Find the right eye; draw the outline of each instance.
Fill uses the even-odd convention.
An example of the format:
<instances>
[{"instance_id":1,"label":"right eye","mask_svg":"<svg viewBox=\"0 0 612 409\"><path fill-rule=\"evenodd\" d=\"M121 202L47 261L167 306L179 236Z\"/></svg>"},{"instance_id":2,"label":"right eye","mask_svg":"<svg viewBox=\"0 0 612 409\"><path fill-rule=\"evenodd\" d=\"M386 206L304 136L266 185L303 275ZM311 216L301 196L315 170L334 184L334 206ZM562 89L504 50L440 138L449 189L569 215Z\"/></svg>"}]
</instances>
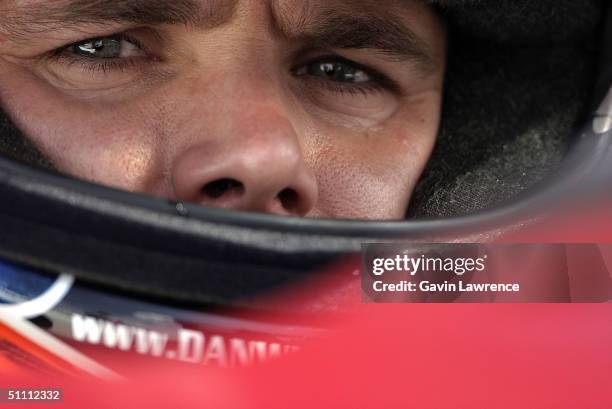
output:
<instances>
[{"instance_id":1,"label":"right eye","mask_svg":"<svg viewBox=\"0 0 612 409\"><path fill-rule=\"evenodd\" d=\"M121 33L84 39L58 48L46 54L42 60L46 69L52 74L49 78L57 83L59 87L72 90L91 90L114 89L137 83L136 78L149 78L158 66L156 57L150 53L148 48L136 38L148 39L147 32L133 30L129 33Z\"/></svg>"},{"instance_id":2,"label":"right eye","mask_svg":"<svg viewBox=\"0 0 612 409\"><path fill-rule=\"evenodd\" d=\"M120 36L110 36L86 40L80 43L76 43L69 47L68 51L75 55L91 58L102 59L110 59L146 56L146 54L136 42L127 38Z\"/></svg>"}]
</instances>

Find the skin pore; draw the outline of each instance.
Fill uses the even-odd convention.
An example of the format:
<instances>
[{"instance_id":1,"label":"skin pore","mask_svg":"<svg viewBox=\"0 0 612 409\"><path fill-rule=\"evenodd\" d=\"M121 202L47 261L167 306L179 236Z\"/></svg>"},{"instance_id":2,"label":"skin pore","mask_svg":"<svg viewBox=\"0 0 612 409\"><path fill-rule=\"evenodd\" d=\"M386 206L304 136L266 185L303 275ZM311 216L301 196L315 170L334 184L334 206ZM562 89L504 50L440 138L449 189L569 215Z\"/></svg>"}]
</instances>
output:
<instances>
[{"instance_id":1,"label":"skin pore","mask_svg":"<svg viewBox=\"0 0 612 409\"><path fill-rule=\"evenodd\" d=\"M365 1L337 0L114 0L1 0L0 5L0 105L16 125L58 170L82 179L122 189L211 206L273 214L326 218L403 219L411 193L432 151L439 125L445 61L444 26L431 8L416 0Z\"/></svg>"}]
</instances>

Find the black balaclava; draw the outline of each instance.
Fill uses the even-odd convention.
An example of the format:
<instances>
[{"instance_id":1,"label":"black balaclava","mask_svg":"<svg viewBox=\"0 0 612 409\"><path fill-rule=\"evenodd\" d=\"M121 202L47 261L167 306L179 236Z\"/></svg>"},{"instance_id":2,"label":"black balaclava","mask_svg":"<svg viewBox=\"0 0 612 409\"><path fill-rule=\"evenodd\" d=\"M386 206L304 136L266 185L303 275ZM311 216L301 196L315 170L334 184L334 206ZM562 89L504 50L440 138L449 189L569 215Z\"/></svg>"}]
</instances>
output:
<instances>
[{"instance_id":1,"label":"black balaclava","mask_svg":"<svg viewBox=\"0 0 612 409\"><path fill-rule=\"evenodd\" d=\"M51 163L17 127L12 122L0 107L0 153L4 154L14 159L37 166L48 169L55 169Z\"/></svg>"},{"instance_id":2,"label":"black balaclava","mask_svg":"<svg viewBox=\"0 0 612 409\"><path fill-rule=\"evenodd\" d=\"M467 214L499 203L534 185L558 167L571 143L570 136L588 111L595 78L598 38L607 2L598 0L438 0L430 2L440 9L448 23L449 57L441 131L431 160L417 187L407 217L434 217Z\"/></svg>"}]
</instances>

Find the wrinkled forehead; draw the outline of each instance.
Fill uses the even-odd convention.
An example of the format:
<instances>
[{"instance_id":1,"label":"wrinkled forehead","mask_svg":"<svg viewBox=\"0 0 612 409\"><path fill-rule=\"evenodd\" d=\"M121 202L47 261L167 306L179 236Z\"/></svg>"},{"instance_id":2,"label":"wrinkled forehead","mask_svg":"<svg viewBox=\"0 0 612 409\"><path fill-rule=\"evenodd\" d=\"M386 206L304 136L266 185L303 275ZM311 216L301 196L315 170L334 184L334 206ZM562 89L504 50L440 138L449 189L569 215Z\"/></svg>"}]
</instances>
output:
<instances>
[{"instance_id":1,"label":"wrinkled forehead","mask_svg":"<svg viewBox=\"0 0 612 409\"><path fill-rule=\"evenodd\" d=\"M108 8L126 8L144 6L156 9L166 7L173 9L179 8L188 9L192 11L198 10L205 15L221 12L228 14L233 13L241 7L248 7L266 5L272 12L277 11L286 16L290 14L302 15L333 10L340 10L351 13L384 14L414 9L424 2L417 0L386 0L382 1L372 0L236 0L175 0L171 1L163 0L1 0L0 5L0 10L13 10L17 9L35 11L40 7L46 7L51 6L56 9L86 9L95 7L99 9Z\"/></svg>"},{"instance_id":2,"label":"wrinkled forehead","mask_svg":"<svg viewBox=\"0 0 612 409\"><path fill-rule=\"evenodd\" d=\"M10 0L1 0L0 8L0 23L9 24L17 20L34 24L43 22L47 23L56 20L73 20L79 22L88 19L104 19L115 20L119 18L128 21L136 19L141 21L147 17L150 24L161 23L187 24L195 26L206 26L222 24L230 20L244 8L255 7L265 7L272 22L280 27L286 33L297 33L324 16L338 16L371 17L389 21L400 20L407 24L417 26L419 21L427 15L427 8L420 0L388 0L382 1L364 0L199 0Z\"/></svg>"}]
</instances>

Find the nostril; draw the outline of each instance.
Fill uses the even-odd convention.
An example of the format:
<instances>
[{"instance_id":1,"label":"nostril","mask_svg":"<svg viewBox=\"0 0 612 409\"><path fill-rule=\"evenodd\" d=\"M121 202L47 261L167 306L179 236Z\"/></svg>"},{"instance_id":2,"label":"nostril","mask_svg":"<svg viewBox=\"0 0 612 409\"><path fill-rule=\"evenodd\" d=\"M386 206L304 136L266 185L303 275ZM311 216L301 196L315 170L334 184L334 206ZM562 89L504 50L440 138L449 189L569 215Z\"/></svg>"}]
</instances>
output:
<instances>
[{"instance_id":1,"label":"nostril","mask_svg":"<svg viewBox=\"0 0 612 409\"><path fill-rule=\"evenodd\" d=\"M289 211L293 213L298 206L299 202L299 197L298 193L294 190L289 188L282 190L278 195L278 199L280 200L282 205L284 209Z\"/></svg>"},{"instance_id":2,"label":"nostril","mask_svg":"<svg viewBox=\"0 0 612 409\"><path fill-rule=\"evenodd\" d=\"M229 193L237 195L240 195L244 193L244 185L240 182L234 179L228 178L225 178L216 180L205 185L202 190L205 195L210 198L217 199Z\"/></svg>"}]
</instances>

